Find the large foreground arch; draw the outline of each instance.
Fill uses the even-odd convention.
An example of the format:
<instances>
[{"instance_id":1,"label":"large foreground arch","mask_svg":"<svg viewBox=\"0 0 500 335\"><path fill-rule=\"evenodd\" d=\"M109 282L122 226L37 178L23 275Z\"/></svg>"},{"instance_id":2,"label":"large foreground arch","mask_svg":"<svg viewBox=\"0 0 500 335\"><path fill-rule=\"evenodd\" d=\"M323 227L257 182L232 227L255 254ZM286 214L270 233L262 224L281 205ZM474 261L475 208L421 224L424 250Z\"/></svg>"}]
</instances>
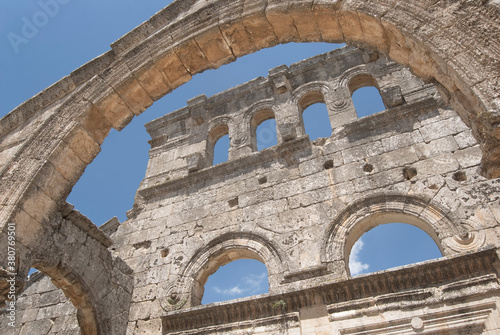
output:
<instances>
[{"instance_id":1,"label":"large foreground arch","mask_svg":"<svg viewBox=\"0 0 500 335\"><path fill-rule=\"evenodd\" d=\"M421 1L415 4L395 0L347 1L243 1L188 1L178 0L113 44L112 50L80 68L19 107L1 120L0 129L4 150L1 154L1 197L0 220L4 233L8 222L15 222L18 227L18 241L23 247L20 259L33 250L41 249L50 232L50 220L61 210L70 191L87 166L100 151L100 146L111 128L121 129L158 99L204 70L218 67L239 57L279 43L320 41L327 42L342 42L371 47L410 67L414 73L427 80L438 82L443 95L473 130L482 147L484 175L492 178L500 176L499 84L500 56L498 41L500 34L500 17L498 5L491 1Z\"/></svg>"}]
</instances>

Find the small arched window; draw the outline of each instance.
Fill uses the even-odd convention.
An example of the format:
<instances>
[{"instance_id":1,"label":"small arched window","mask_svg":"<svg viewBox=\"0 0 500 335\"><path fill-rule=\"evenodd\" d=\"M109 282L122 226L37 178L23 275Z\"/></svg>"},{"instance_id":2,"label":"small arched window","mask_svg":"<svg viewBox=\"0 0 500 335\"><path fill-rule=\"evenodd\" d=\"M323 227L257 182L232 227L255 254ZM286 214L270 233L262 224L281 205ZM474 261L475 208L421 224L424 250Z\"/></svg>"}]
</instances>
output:
<instances>
[{"instance_id":1,"label":"small arched window","mask_svg":"<svg viewBox=\"0 0 500 335\"><path fill-rule=\"evenodd\" d=\"M217 126L210 131L208 141L208 153L210 156L213 165L219 164L228 160L228 154L230 145L229 134L229 127L225 124Z\"/></svg>"},{"instance_id":2,"label":"small arched window","mask_svg":"<svg viewBox=\"0 0 500 335\"><path fill-rule=\"evenodd\" d=\"M303 123L305 132L309 137L311 141L321 137L330 137L332 133L332 128L329 117L328 112L323 95L319 92L310 92L302 97L299 103L299 107L302 112L301 116Z\"/></svg>"},{"instance_id":3,"label":"small arched window","mask_svg":"<svg viewBox=\"0 0 500 335\"><path fill-rule=\"evenodd\" d=\"M260 294L269 293L268 273L265 265L260 261L253 259L239 259L222 266L213 274L209 277L206 283L202 300L202 304L231 300Z\"/></svg>"},{"instance_id":4,"label":"small arched window","mask_svg":"<svg viewBox=\"0 0 500 335\"><path fill-rule=\"evenodd\" d=\"M349 90L350 90L352 99L358 118L366 116L385 110L385 106L382 99L376 80L370 75L358 75L349 81Z\"/></svg>"},{"instance_id":5,"label":"small arched window","mask_svg":"<svg viewBox=\"0 0 500 335\"><path fill-rule=\"evenodd\" d=\"M426 232L419 228L409 224L399 223L388 223L379 225L365 233L355 242L350 251L349 258L349 271L352 276L384 270L396 267L424 261L441 257L441 252L433 239Z\"/></svg>"},{"instance_id":6,"label":"small arched window","mask_svg":"<svg viewBox=\"0 0 500 335\"><path fill-rule=\"evenodd\" d=\"M274 112L270 109L264 109L259 111L253 115L251 123L253 148L258 151L271 147L277 144L277 137L276 124Z\"/></svg>"}]
</instances>

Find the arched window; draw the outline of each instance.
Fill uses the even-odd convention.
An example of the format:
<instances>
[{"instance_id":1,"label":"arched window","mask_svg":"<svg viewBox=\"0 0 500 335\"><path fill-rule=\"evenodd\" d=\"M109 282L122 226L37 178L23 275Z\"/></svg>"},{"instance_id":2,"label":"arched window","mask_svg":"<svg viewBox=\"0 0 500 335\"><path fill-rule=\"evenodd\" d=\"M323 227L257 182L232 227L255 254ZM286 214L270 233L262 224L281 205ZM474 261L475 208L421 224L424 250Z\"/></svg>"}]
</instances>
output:
<instances>
[{"instance_id":1,"label":"arched window","mask_svg":"<svg viewBox=\"0 0 500 335\"><path fill-rule=\"evenodd\" d=\"M309 137L311 141L321 137L330 137L332 133L332 128L329 117L328 112L323 95L319 92L310 92L302 97L299 102L299 107L302 112L301 116L304 126L304 131Z\"/></svg>"},{"instance_id":2,"label":"arched window","mask_svg":"<svg viewBox=\"0 0 500 335\"><path fill-rule=\"evenodd\" d=\"M350 251L349 260L349 271L352 276L379 271L441 257L441 252L435 242L426 232L421 229L409 224L399 223L389 223L387 224L382 224L370 230L363 235L354 244Z\"/></svg>"},{"instance_id":3,"label":"arched window","mask_svg":"<svg viewBox=\"0 0 500 335\"><path fill-rule=\"evenodd\" d=\"M273 146L277 144L277 136L275 116L273 111L269 109L263 109L254 114L252 118L251 124L253 139L253 149L259 151Z\"/></svg>"},{"instance_id":4,"label":"arched window","mask_svg":"<svg viewBox=\"0 0 500 335\"><path fill-rule=\"evenodd\" d=\"M366 116L385 110L385 107L381 97L380 93L376 87L371 86L368 86L357 89L352 95L352 100L357 114L359 118Z\"/></svg>"},{"instance_id":5,"label":"arched window","mask_svg":"<svg viewBox=\"0 0 500 335\"><path fill-rule=\"evenodd\" d=\"M376 80L370 75L363 74L356 76L349 81L349 88L354 106L357 114L359 118L379 112L386 109L381 97Z\"/></svg>"},{"instance_id":6,"label":"arched window","mask_svg":"<svg viewBox=\"0 0 500 335\"><path fill-rule=\"evenodd\" d=\"M217 126L210 131L208 141L208 150L209 156L211 153L212 164L215 165L224 162L228 160L228 154L230 145L229 132L229 127L225 124Z\"/></svg>"},{"instance_id":7,"label":"arched window","mask_svg":"<svg viewBox=\"0 0 500 335\"><path fill-rule=\"evenodd\" d=\"M317 103L312 105L305 110L302 115L306 134L308 134L311 141L313 141L321 137L330 137L332 134L332 130L331 126L326 105L323 103Z\"/></svg>"},{"instance_id":8,"label":"arched window","mask_svg":"<svg viewBox=\"0 0 500 335\"><path fill-rule=\"evenodd\" d=\"M214 154L213 165L215 165L224 162L228 160L228 155L230 144L229 135L224 135L218 140L214 146Z\"/></svg>"},{"instance_id":9,"label":"arched window","mask_svg":"<svg viewBox=\"0 0 500 335\"><path fill-rule=\"evenodd\" d=\"M220 267L216 272L209 277L205 285L204 294L202 300L202 304L206 304L262 294L269 292L268 274L266 266L260 261L253 259L240 259Z\"/></svg>"}]
</instances>

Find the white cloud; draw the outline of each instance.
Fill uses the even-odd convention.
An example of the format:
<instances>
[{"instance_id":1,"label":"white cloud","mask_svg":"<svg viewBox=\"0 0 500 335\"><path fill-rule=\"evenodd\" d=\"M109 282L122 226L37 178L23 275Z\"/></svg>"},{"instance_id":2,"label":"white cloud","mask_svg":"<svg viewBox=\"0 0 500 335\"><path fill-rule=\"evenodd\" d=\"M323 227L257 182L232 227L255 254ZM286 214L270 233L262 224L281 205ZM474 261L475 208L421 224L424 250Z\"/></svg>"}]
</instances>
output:
<instances>
[{"instance_id":1,"label":"white cloud","mask_svg":"<svg viewBox=\"0 0 500 335\"><path fill-rule=\"evenodd\" d=\"M364 245L364 243L361 238L354 244L352 248L349 260L349 268L352 276L354 276L362 273L367 270L368 270L369 266L368 264L362 263L359 259L359 254L362 249L363 249Z\"/></svg>"},{"instance_id":2,"label":"white cloud","mask_svg":"<svg viewBox=\"0 0 500 335\"><path fill-rule=\"evenodd\" d=\"M246 284L247 290L251 291L251 293L253 293L258 292L261 288L262 284L267 278L267 273L264 272L259 275L253 274L252 274L243 278L243 282Z\"/></svg>"},{"instance_id":3,"label":"white cloud","mask_svg":"<svg viewBox=\"0 0 500 335\"><path fill-rule=\"evenodd\" d=\"M258 275L256 274L251 274L246 276L242 278L239 284L233 287L225 289L221 289L220 287L214 286L213 285L213 289L216 293L227 296L232 297L254 294L262 289L262 285L267 278L267 274L268 273L264 272Z\"/></svg>"},{"instance_id":4,"label":"white cloud","mask_svg":"<svg viewBox=\"0 0 500 335\"><path fill-rule=\"evenodd\" d=\"M214 286L213 289L219 294L231 296L235 296L240 295L247 290L240 289L238 285L237 285L233 287L228 289L221 289L218 287Z\"/></svg>"}]
</instances>

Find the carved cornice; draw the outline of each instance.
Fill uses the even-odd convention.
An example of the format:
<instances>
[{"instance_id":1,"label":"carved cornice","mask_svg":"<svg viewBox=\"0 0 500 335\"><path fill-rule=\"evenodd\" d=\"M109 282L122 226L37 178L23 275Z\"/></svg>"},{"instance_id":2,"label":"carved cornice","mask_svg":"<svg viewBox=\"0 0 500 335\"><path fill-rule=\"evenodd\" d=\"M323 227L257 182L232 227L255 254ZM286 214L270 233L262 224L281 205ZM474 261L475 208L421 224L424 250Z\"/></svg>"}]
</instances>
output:
<instances>
[{"instance_id":1,"label":"carved cornice","mask_svg":"<svg viewBox=\"0 0 500 335\"><path fill-rule=\"evenodd\" d=\"M272 319L278 320L279 316L291 319L301 308L313 306L319 301L328 306L329 314L347 310L357 310L374 308L378 310L383 309L400 308L404 305L423 304L444 302L459 297L453 293L466 288L470 290L460 292L459 298L500 291L500 287L494 265L498 258L495 249L486 249L479 252L430 261L418 264L356 277L297 291L239 299L235 301L212 304L169 313L162 317L163 334L183 333L201 333L212 326L223 327L238 323L237 327L253 320L255 324Z\"/></svg>"}]
</instances>

